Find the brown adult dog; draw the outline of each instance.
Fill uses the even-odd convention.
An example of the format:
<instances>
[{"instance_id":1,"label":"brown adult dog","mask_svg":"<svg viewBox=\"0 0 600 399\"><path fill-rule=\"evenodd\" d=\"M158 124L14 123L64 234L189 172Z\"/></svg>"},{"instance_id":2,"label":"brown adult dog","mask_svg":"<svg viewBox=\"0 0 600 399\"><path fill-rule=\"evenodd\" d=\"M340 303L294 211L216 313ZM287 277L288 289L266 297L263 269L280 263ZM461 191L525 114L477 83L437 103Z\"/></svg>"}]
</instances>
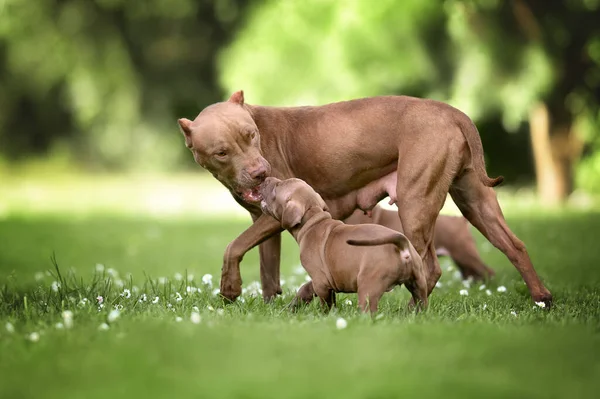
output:
<instances>
[{"instance_id":1,"label":"brown adult dog","mask_svg":"<svg viewBox=\"0 0 600 399\"><path fill-rule=\"evenodd\" d=\"M299 244L301 262L313 281L307 282L299 291L298 296L308 302L313 299L313 291L329 309L333 304L336 292L358 293L358 306L364 312L376 313L379 300L384 293L397 285L405 284L411 293L415 303L427 307L427 284L423 268L422 260L410 242L403 234L377 224L348 225L338 220L332 219L322 198L304 181L294 178L282 181L272 177L267 177L261 189L262 199L261 206L263 211L281 222L281 226L290 232Z\"/></svg>"},{"instance_id":2,"label":"brown adult dog","mask_svg":"<svg viewBox=\"0 0 600 399\"><path fill-rule=\"evenodd\" d=\"M470 277L475 280L488 278L494 276L495 272L485 264L479 255L474 239L469 230L469 225L467 220L463 217L450 216L446 215L439 215L436 222L434 232L434 244L437 256L442 256L447 255L451 257L465 279ZM355 224L372 223L384 226L399 232L404 232L400 220L396 211L384 209L378 205L372 211L370 216L359 210L355 211L350 217L343 221L348 224Z\"/></svg>"},{"instance_id":3,"label":"brown adult dog","mask_svg":"<svg viewBox=\"0 0 600 399\"><path fill-rule=\"evenodd\" d=\"M268 175L284 179L294 177L302 178L324 198L334 219L345 219L356 209L369 210L388 195L396 205L405 233L424 261L429 293L433 289L441 274L433 243L433 232L436 219L448 192L465 217L508 257L522 275L534 300L551 305L552 297L536 273L524 245L507 226L492 187L500 183L502 178L491 179L486 174L480 137L475 126L465 114L444 103L404 96L390 96L361 99L313 107L268 107L247 105L240 90L233 94L229 100L206 107L193 121L183 118L178 121L185 138L185 144L191 150L196 161L228 188L237 202L249 211L254 221L251 227L230 243L225 251L220 290L224 298L235 299L241 292L240 262L247 251L260 243L261 277L264 298L268 299L281 292L279 281L280 241L281 225L275 219L260 212L258 187Z\"/></svg>"}]
</instances>

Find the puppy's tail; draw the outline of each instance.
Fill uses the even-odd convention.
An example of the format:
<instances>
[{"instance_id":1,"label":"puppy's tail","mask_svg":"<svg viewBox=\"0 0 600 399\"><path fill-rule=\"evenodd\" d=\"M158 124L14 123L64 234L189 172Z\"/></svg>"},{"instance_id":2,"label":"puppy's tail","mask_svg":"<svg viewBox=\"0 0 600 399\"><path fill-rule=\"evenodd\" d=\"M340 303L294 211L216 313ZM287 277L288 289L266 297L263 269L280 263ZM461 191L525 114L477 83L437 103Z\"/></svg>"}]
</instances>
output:
<instances>
[{"instance_id":1,"label":"puppy's tail","mask_svg":"<svg viewBox=\"0 0 600 399\"><path fill-rule=\"evenodd\" d=\"M410 242L407 237L400 233L395 233L387 235L369 239L347 239L347 244L355 246L374 246L388 244L393 244L400 250L402 258L406 260L410 259Z\"/></svg>"},{"instance_id":2,"label":"puppy's tail","mask_svg":"<svg viewBox=\"0 0 600 399\"><path fill-rule=\"evenodd\" d=\"M500 176L496 178L492 178L488 177L485 167L485 163L482 142L478 130L472 121L465 115L457 120L459 127L463 134L467 142L471 155L471 160L472 166L481 181L485 186L494 187L500 184L504 181L504 177Z\"/></svg>"}]
</instances>

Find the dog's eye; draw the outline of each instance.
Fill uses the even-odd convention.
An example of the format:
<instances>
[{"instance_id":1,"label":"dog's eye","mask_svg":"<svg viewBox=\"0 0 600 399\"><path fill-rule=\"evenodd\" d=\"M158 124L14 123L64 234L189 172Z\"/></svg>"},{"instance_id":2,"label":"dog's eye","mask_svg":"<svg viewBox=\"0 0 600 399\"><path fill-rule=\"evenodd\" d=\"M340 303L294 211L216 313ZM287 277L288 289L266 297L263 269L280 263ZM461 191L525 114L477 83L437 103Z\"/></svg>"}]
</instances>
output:
<instances>
[{"instance_id":1,"label":"dog's eye","mask_svg":"<svg viewBox=\"0 0 600 399\"><path fill-rule=\"evenodd\" d=\"M214 155L221 158L225 157L227 154L228 153L224 150L219 150L221 151L216 152Z\"/></svg>"}]
</instances>

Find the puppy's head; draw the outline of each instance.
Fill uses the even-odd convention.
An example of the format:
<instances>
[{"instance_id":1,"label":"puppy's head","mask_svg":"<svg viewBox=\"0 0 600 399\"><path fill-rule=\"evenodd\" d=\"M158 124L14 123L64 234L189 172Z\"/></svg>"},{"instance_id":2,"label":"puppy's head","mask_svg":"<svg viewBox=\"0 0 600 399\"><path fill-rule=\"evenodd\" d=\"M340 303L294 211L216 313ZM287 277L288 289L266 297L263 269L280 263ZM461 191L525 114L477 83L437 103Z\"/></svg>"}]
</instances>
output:
<instances>
[{"instance_id":1,"label":"puppy's head","mask_svg":"<svg viewBox=\"0 0 600 399\"><path fill-rule=\"evenodd\" d=\"M261 186L261 194L262 198L261 207L264 213L272 216L279 221L284 229L289 229L294 227L301 223L302 218L309 209L316 207L322 210L327 210L327 206L319 194L303 180L292 178L283 181L273 177L268 177Z\"/></svg>"}]
</instances>

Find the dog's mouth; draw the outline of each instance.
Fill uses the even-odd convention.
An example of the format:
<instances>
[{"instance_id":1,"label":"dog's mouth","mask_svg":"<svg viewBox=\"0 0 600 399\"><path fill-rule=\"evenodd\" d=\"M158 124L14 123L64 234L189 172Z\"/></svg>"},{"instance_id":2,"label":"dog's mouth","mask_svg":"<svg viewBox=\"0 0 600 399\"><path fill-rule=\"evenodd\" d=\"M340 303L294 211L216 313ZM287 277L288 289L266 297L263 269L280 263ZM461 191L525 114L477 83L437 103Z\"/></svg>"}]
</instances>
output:
<instances>
[{"instance_id":1,"label":"dog's mouth","mask_svg":"<svg viewBox=\"0 0 600 399\"><path fill-rule=\"evenodd\" d=\"M241 196L244 201L250 203L256 203L260 202L263 198L263 197L260 191L260 185L259 185L252 188L243 190L241 193Z\"/></svg>"}]
</instances>

